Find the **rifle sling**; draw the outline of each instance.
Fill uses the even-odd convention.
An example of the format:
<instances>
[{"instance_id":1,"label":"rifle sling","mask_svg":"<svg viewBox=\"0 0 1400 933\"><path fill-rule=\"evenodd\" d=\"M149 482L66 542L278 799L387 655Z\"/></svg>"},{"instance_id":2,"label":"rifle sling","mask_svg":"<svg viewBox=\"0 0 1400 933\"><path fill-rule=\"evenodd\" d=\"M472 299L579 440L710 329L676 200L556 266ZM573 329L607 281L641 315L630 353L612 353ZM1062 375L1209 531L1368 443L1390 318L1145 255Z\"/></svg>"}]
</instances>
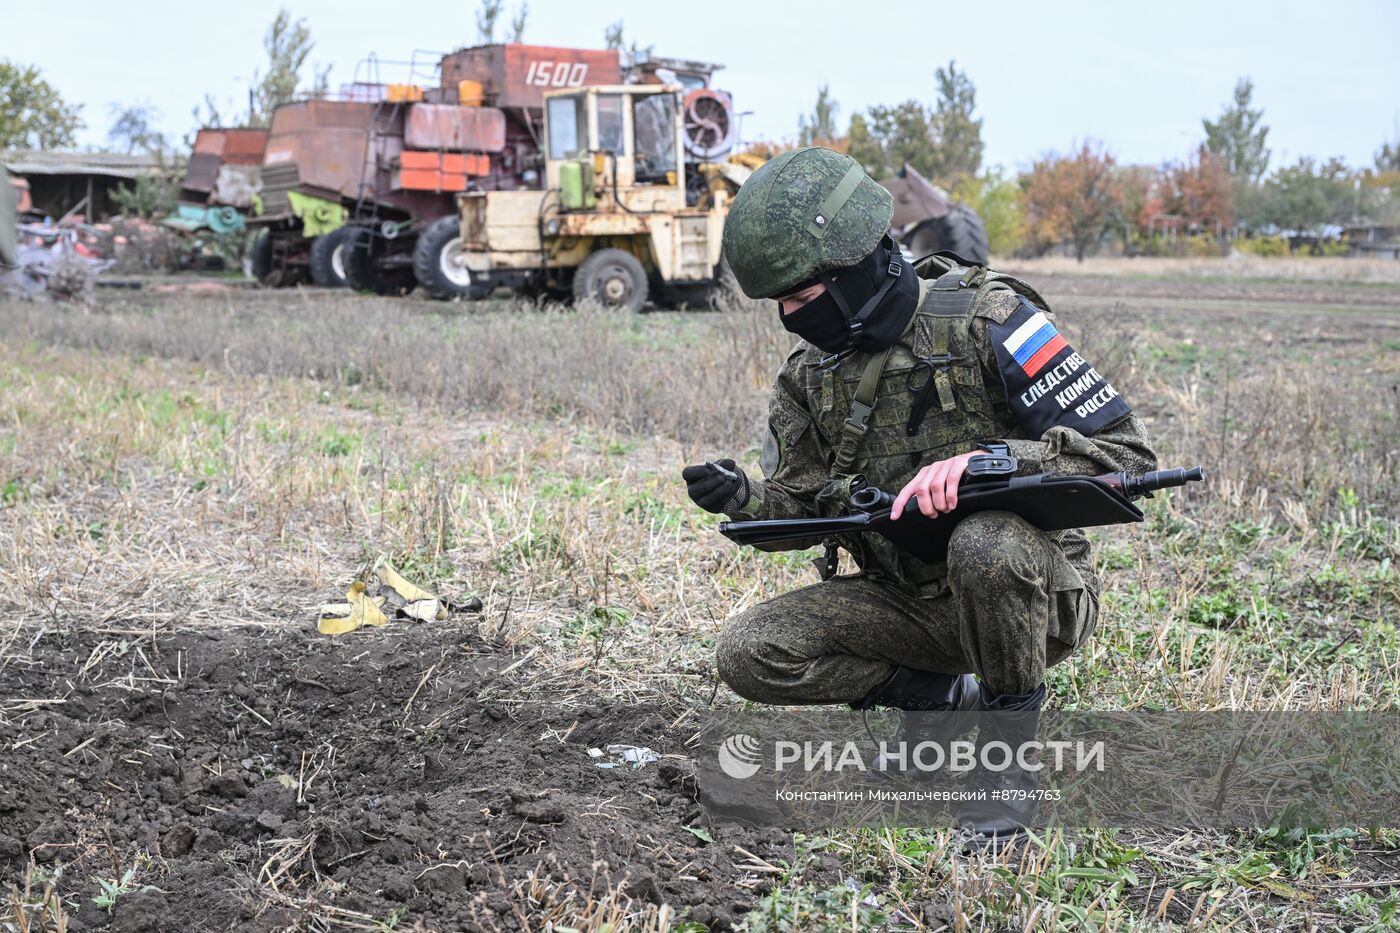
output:
<instances>
[{"instance_id":1,"label":"rifle sling","mask_svg":"<svg viewBox=\"0 0 1400 933\"><path fill-rule=\"evenodd\" d=\"M868 422L877 402L878 383L893 348L893 344L870 358L863 371L852 401L850 415L842 427L842 434L833 463L832 477L847 474L853 465L860 444L869 429Z\"/></svg>"}]
</instances>

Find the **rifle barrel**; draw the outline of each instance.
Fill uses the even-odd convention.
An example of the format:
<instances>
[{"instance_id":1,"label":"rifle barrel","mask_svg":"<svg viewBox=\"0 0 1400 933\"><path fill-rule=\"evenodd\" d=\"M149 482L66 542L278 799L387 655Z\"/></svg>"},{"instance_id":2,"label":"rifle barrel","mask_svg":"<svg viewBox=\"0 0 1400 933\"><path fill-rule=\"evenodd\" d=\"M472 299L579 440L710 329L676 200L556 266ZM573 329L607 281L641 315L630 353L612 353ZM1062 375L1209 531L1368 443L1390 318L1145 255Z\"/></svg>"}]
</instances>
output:
<instances>
[{"instance_id":1,"label":"rifle barrel","mask_svg":"<svg viewBox=\"0 0 1400 933\"><path fill-rule=\"evenodd\" d=\"M1126 495L1135 496L1156 490L1184 485L1189 482L1205 480L1202 467L1197 466L1190 468L1179 468L1154 471L1138 476L1125 476L1121 488Z\"/></svg>"}]
</instances>

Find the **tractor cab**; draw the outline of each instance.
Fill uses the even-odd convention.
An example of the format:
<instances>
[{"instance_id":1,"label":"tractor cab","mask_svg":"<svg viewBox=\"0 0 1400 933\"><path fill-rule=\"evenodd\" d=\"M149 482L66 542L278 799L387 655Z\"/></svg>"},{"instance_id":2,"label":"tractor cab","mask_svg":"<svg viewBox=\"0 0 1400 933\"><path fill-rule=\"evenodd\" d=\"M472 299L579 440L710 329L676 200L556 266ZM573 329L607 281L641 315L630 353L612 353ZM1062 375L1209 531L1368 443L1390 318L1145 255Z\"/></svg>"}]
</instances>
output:
<instances>
[{"instance_id":1,"label":"tractor cab","mask_svg":"<svg viewBox=\"0 0 1400 933\"><path fill-rule=\"evenodd\" d=\"M693 158L689 165L680 84L633 84L564 89L544 93L543 189L470 192L461 195L461 265L476 286L486 289L499 285L593 301L608 307L641 310L654 288L666 291L673 301L701 303L720 278L721 231L731 189L713 189ZM687 182L705 187L705 198L688 197Z\"/></svg>"},{"instance_id":2,"label":"tractor cab","mask_svg":"<svg viewBox=\"0 0 1400 933\"><path fill-rule=\"evenodd\" d=\"M546 93L545 98L545 171L546 187L559 192L559 207L566 211L667 211L685 208L683 129L677 117L679 87L668 85L619 85Z\"/></svg>"}]
</instances>

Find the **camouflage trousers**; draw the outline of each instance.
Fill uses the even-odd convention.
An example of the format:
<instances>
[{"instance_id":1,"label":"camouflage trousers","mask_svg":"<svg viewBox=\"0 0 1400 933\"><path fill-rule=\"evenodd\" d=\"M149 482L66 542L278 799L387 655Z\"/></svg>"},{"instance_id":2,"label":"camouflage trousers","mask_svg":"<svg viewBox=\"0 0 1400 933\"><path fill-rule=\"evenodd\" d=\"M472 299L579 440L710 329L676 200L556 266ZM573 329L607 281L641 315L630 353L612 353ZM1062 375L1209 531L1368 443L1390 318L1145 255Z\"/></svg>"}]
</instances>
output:
<instances>
[{"instance_id":1,"label":"camouflage trousers","mask_svg":"<svg viewBox=\"0 0 1400 933\"><path fill-rule=\"evenodd\" d=\"M930 596L863 575L843 576L787 593L739 613L726 622L717 644L718 675L741 696L757 702L784 705L856 702L886 681L897 666L947 673L975 673L992 693L1028 694L1042 683L1045 668L1064 660L1091 635L1097 621L1098 598L1079 572L1047 534L1008 512L985 512L965 518L950 538L946 585Z\"/></svg>"}]
</instances>

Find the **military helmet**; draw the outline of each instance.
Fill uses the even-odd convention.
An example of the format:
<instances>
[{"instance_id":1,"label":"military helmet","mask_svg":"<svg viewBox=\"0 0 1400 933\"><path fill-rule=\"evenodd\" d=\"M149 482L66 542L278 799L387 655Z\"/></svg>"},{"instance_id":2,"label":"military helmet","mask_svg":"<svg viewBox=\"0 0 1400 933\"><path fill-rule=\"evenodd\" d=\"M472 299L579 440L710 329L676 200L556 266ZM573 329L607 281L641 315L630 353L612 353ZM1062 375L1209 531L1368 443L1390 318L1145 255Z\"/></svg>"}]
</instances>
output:
<instances>
[{"instance_id":1,"label":"military helmet","mask_svg":"<svg viewBox=\"0 0 1400 933\"><path fill-rule=\"evenodd\" d=\"M892 194L869 177L860 164L850 157L825 148L813 147L783 152L757 169L739 190L728 213L723 232L723 252L743 292L751 298L768 298L783 294L821 273L854 265L874 251L890 227L893 216Z\"/></svg>"}]
</instances>

